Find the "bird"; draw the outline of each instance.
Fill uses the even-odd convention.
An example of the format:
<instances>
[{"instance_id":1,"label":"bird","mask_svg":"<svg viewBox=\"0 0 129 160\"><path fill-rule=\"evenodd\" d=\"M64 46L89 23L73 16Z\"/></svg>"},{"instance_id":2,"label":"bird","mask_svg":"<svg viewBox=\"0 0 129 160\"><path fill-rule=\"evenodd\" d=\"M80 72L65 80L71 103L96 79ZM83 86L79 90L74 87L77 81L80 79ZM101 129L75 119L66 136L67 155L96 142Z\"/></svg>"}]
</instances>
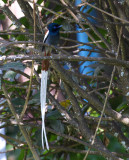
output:
<instances>
[{"instance_id":1,"label":"bird","mask_svg":"<svg viewBox=\"0 0 129 160\"><path fill-rule=\"evenodd\" d=\"M48 28L48 30L45 35L43 41L43 43L50 45L54 45L55 47L59 44L59 40L60 34L59 36L59 31L62 26L63 25L60 25L56 23L50 23L47 28ZM46 51L45 52L44 56L50 56L50 54L52 50L52 48L50 47L44 47L43 45L42 50L42 51ZM42 63L42 70L48 70L49 65L49 61L47 60L43 60Z\"/></svg>"},{"instance_id":2,"label":"bird","mask_svg":"<svg viewBox=\"0 0 129 160\"><path fill-rule=\"evenodd\" d=\"M41 109L42 123L42 135L41 133L42 144L43 150L44 148L44 139L45 137L45 141L47 150L49 150L49 146L46 133L45 126L45 119L46 101L47 85L48 74L49 66L49 60L44 60L42 61L41 74L41 79L40 96ZM52 45L56 47L59 44L59 40L60 36L59 31L62 26L63 25L60 25L56 23L51 23L47 26L48 30L45 35L43 41L43 43L50 45ZM47 46L43 46L42 48L42 52L44 56L50 56L51 54L52 48Z\"/></svg>"}]
</instances>

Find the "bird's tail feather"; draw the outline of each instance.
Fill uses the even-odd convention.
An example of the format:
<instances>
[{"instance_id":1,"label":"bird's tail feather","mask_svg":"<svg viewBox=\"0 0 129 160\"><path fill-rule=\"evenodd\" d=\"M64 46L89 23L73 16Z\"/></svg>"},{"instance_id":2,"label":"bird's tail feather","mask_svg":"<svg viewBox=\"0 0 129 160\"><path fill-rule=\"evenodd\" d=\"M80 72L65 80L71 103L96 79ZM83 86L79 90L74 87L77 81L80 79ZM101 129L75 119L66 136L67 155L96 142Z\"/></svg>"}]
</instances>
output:
<instances>
[{"instance_id":1,"label":"bird's tail feather","mask_svg":"<svg viewBox=\"0 0 129 160\"><path fill-rule=\"evenodd\" d=\"M49 65L49 60L43 60L42 63L42 70L48 71Z\"/></svg>"},{"instance_id":2,"label":"bird's tail feather","mask_svg":"<svg viewBox=\"0 0 129 160\"><path fill-rule=\"evenodd\" d=\"M46 107L45 109L46 102L46 98L47 88L47 83L48 71L42 70L41 73L41 87L40 96L41 108L42 122L42 136L41 134L42 138L41 136L42 140L42 146L44 150L44 139L45 137L46 148L49 150L48 140L47 139L45 127L45 111Z\"/></svg>"}]
</instances>

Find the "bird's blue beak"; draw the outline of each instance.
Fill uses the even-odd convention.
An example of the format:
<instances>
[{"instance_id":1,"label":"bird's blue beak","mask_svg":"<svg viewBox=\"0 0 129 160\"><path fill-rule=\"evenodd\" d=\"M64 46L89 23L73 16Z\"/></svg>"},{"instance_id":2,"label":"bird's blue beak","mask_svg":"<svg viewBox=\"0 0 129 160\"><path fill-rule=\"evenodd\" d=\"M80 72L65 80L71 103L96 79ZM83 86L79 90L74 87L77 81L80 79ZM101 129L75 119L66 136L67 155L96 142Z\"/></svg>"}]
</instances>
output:
<instances>
[{"instance_id":1,"label":"bird's blue beak","mask_svg":"<svg viewBox=\"0 0 129 160\"><path fill-rule=\"evenodd\" d=\"M60 25L60 26L57 27L60 28L64 25Z\"/></svg>"}]
</instances>

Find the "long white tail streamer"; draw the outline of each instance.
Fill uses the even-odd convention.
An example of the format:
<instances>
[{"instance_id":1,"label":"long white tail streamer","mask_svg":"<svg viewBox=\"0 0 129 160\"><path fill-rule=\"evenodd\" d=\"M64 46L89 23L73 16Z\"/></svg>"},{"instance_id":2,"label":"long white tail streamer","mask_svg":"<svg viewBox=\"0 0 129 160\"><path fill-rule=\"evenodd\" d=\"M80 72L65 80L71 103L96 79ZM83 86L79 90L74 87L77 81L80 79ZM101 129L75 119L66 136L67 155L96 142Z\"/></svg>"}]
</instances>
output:
<instances>
[{"instance_id":1,"label":"long white tail streamer","mask_svg":"<svg viewBox=\"0 0 129 160\"><path fill-rule=\"evenodd\" d=\"M41 109L42 123L42 136L41 134L42 138L41 136L42 140L42 146L44 150L44 139L45 137L45 141L47 150L49 150L48 140L47 139L45 125L45 114L46 106L45 108L46 103L46 99L47 87L47 83L48 71L46 71L42 70L41 73L41 81L40 96Z\"/></svg>"}]
</instances>

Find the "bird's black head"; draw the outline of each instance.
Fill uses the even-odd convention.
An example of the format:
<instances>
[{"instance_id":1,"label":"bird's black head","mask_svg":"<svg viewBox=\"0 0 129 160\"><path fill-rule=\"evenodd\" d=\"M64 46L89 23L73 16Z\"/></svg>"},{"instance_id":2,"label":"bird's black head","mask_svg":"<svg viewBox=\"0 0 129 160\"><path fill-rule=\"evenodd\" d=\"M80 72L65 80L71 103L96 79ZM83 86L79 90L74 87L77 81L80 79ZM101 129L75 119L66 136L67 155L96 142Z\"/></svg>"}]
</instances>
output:
<instances>
[{"instance_id":1,"label":"bird's black head","mask_svg":"<svg viewBox=\"0 0 129 160\"><path fill-rule=\"evenodd\" d=\"M52 34L58 34L60 29L62 25L60 25L56 23L50 23L48 26L49 33Z\"/></svg>"}]
</instances>

